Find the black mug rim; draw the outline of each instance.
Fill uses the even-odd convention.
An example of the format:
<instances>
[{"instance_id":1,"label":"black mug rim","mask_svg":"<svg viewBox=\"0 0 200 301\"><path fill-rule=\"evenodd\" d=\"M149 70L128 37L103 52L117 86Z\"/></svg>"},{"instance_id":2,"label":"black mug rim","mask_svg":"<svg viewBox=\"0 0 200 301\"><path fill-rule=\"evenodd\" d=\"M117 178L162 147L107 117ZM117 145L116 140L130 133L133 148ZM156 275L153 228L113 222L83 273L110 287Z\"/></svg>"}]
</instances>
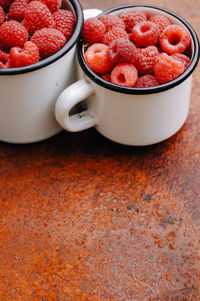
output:
<instances>
[{"instance_id":1,"label":"black mug rim","mask_svg":"<svg viewBox=\"0 0 200 301\"><path fill-rule=\"evenodd\" d=\"M84 20L83 15L83 11L81 6L78 0L69 0L69 1L72 6L76 16L76 24L72 35L70 38L62 48L54 54L49 57L42 60L34 64L22 67L14 68L5 68L0 69L0 75L10 75L21 74L34 71L40 69L49 65L56 61L62 57L68 52L70 51L72 47L76 44L77 40L78 40L82 30Z\"/></svg>"},{"instance_id":2,"label":"black mug rim","mask_svg":"<svg viewBox=\"0 0 200 301\"><path fill-rule=\"evenodd\" d=\"M109 82L103 79L96 73L90 69L84 58L84 53L83 49L84 43L83 39L80 39L77 43L77 55L79 63L82 69L87 76L93 81L99 85L110 90L121 93L128 94L152 94L161 92L172 88L178 85L184 81L192 74L198 63L200 55L199 45L199 41L196 33L192 26L185 20L181 17L175 13L167 9L152 5L134 4L129 5L125 5L112 8L105 11L98 15L97 19L106 14L112 13L115 11L130 8L140 7L156 9L166 13L172 16L180 21L187 28L190 33L193 40L194 46L194 53L191 61L188 67L185 72L175 79L169 82L155 87L141 88L135 88L120 86Z\"/></svg>"}]
</instances>

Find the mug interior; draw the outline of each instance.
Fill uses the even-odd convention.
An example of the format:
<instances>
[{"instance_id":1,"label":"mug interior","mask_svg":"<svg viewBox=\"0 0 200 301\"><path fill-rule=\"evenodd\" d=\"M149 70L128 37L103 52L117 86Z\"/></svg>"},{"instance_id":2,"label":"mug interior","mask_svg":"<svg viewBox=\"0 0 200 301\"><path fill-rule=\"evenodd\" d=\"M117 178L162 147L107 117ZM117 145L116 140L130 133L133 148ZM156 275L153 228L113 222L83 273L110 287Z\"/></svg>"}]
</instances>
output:
<instances>
[{"instance_id":1,"label":"mug interior","mask_svg":"<svg viewBox=\"0 0 200 301\"><path fill-rule=\"evenodd\" d=\"M72 35L70 38L62 48L54 54L34 64L22 67L14 68L0 69L0 75L12 75L25 73L29 72L45 67L54 62L66 54L76 43L81 33L84 21L82 8L78 0L62 0L62 4L61 8L69 10L73 12L76 18L76 22L74 30Z\"/></svg>"},{"instance_id":2,"label":"mug interior","mask_svg":"<svg viewBox=\"0 0 200 301\"><path fill-rule=\"evenodd\" d=\"M171 20L172 24L176 24L180 25L186 29L189 34L191 38L190 55L191 60L190 64L186 70L180 76L173 80L169 82L155 87L143 88L134 88L121 86L113 84L103 79L96 73L90 69L86 62L84 58L85 46L83 40L80 40L77 45L77 54L80 66L88 77L98 84L108 89L122 93L129 94L151 94L161 92L177 86L191 75L197 65L199 58L199 43L198 38L196 33L190 24L181 17L174 13L166 9L149 5L127 5L110 9L97 16L97 19L104 15L108 14L112 14L119 15L123 12L129 10L130 8L134 8L139 10L143 10L147 15L147 16L151 16L157 14L161 14L165 16Z\"/></svg>"}]
</instances>

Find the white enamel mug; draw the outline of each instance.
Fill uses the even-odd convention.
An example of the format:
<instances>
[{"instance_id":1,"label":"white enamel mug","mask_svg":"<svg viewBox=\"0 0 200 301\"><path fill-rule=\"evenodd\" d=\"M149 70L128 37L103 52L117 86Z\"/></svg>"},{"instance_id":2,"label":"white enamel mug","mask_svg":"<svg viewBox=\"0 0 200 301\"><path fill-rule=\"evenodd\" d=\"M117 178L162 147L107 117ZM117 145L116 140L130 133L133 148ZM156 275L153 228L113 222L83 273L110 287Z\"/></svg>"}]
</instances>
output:
<instances>
[{"instance_id":1,"label":"white enamel mug","mask_svg":"<svg viewBox=\"0 0 200 301\"><path fill-rule=\"evenodd\" d=\"M83 22L83 12L78 0L63 0L63 6L67 9L73 11L76 17L76 25L72 36L63 48L53 55L35 64L26 67L5 69L0 69L0 140L7 142L18 143L26 143L39 141L52 136L62 130L55 118L54 110L56 101L59 95L66 87L70 85L78 79L77 74L75 50L76 43L82 30Z\"/></svg>"},{"instance_id":2,"label":"white enamel mug","mask_svg":"<svg viewBox=\"0 0 200 301\"><path fill-rule=\"evenodd\" d=\"M182 127L188 116L190 101L192 74L199 60L199 44L197 36L192 27L183 19L168 10L152 6L142 5L127 5L106 11L102 14L118 14L130 8L141 8L148 14L162 14L170 18L173 23L182 24L190 34L192 42L191 47L192 56L190 65L182 75L170 82L156 87L146 88L129 88L113 84L104 80L91 70L88 66L84 58L84 53L83 42L79 41L77 45L77 53L79 62L82 69L86 76L63 91L57 100L55 112L57 121L65 129L72 132L80 131L94 126L100 133L111 140L122 144L138 146L150 145L165 140L173 135ZM77 114L71 113L74 106L85 99L87 99L87 109Z\"/></svg>"}]
</instances>

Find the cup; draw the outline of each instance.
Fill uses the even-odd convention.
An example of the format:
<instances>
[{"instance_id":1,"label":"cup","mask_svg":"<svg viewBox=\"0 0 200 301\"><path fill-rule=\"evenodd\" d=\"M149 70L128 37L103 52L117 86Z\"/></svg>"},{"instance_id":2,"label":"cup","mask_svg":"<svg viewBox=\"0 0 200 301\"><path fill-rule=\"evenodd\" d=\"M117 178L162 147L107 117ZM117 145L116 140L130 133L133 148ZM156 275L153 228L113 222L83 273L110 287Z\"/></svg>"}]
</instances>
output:
<instances>
[{"instance_id":1,"label":"cup","mask_svg":"<svg viewBox=\"0 0 200 301\"><path fill-rule=\"evenodd\" d=\"M0 100L0 140L7 142L18 143L27 143L39 141L52 136L62 130L55 118L54 112L56 101L59 95L66 87L70 85L78 79L77 74L75 50L75 46L81 32L83 24L83 12L78 0L63 0L63 7L74 12L76 19L76 25L72 35L63 48L53 55L35 64L20 68L0 69L0 89L1 93Z\"/></svg>"},{"instance_id":2,"label":"cup","mask_svg":"<svg viewBox=\"0 0 200 301\"><path fill-rule=\"evenodd\" d=\"M190 101L192 74L199 60L199 44L197 36L190 24L174 13L165 9L148 5L125 5L108 10L97 16L99 17L105 14L119 14L123 11L132 8L141 8L148 14L161 14L167 16L173 23L180 24L188 31L191 37L191 62L188 68L182 75L170 82L155 87L145 88L129 88L113 84L104 80L89 68L84 58L84 42L80 40L77 45L77 54L79 63L85 75L82 79L78 81L63 91L60 95L56 103L55 112L56 118L60 125L65 129L72 132L80 131L93 127L104 136L111 140L125 145L142 146L154 144L165 140L173 135L182 127L188 116ZM73 107L87 98L87 109L77 114L72 114Z\"/></svg>"}]
</instances>

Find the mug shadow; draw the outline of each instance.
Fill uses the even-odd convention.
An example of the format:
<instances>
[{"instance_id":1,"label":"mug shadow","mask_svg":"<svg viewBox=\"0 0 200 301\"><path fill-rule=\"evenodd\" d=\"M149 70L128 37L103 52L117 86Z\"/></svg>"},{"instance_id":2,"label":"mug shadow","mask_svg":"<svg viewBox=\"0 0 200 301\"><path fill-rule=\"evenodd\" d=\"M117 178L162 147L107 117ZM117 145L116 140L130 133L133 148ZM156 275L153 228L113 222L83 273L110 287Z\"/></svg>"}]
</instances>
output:
<instances>
[{"instance_id":1,"label":"mug shadow","mask_svg":"<svg viewBox=\"0 0 200 301\"><path fill-rule=\"evenodd\" d=\"M145 146L132 146L120 144L112 141L97 132L94 128L90 129L80 132L71 133L63 130L54 136L42 141L32 143L24 144L15 144L4 142L0 142L1 151L11 154L14 151L13 155L23 155L27 154L36 153L39 158L45 152L47 156L50 155L63 156L67 157L73 153L79 153L81 157L85 154L95 156L103 155L116 156L123 156L132 155L137 158L142 160L143 157L147 158L149 153L150 154L154 153L158 159L159 156L163 157L163 154L168 154L171 152L175 152L177 147L179 147L184 134L184 126L176 134L166 140L162 142L151 145Z\"/></svg>"}]
</instances>

